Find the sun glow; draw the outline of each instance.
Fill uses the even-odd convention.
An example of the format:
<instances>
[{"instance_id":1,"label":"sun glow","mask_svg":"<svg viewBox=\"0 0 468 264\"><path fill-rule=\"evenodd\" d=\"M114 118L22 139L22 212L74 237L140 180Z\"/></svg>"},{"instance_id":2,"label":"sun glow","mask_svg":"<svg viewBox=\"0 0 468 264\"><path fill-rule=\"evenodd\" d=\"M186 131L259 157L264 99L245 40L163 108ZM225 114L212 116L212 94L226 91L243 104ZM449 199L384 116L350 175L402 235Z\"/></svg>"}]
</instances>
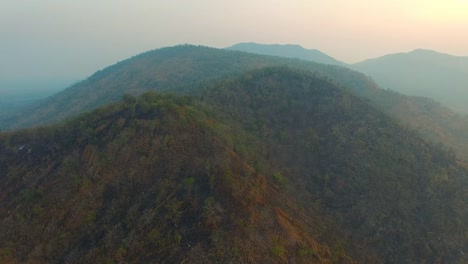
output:
<instances>
[{"instance_id":1,"label":"sun glow","mask_svg":"<svg viewBox=\"0 0 468 264\"><path fill-rule=\"evenodd\" d=\"M414 6L414 13L417 19L420 19L424 21L430 22L443 23L441 24L453 23L468 22L468 1L457 0L447 1L443 1L433 0L431 1L421 1L419 6Z\"/></svg>"}]
</instances>

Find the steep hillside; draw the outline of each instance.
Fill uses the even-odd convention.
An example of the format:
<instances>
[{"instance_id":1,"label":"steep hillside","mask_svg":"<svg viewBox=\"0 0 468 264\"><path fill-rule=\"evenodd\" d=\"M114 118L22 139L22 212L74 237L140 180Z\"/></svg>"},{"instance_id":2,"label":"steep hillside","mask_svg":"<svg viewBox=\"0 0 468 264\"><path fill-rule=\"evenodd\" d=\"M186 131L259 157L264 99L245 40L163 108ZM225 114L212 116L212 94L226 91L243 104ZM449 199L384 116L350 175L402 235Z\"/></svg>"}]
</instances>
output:
<instances>
[{"instance_id":1,"label":"steep hillside","mask_svg":"<svg viewBox=\"0 0 468 264\"><path fill-rule=\"evenodd\" d=\"M103 105L112 102L117 102L125 93L137 95L149 90L166 90L189 89L203 81L207 81L278 63L278 60L243 53L231 52L209 48L184 45L146 52L106 68L97 72L87 79L42 102L39 106L27 109L0 121L0 127L7 128L25 127L54 122Z\"/></svg>"},{"instance_id":2,"label":"steep hillside","mask_svg":"<svg viewBox=\"0 0 468 264\"><path fill-rule=\"evenodd\" d=\"M236 144L246 139L250 142L258 142L256 148L244 150L258 159L266 164L272 164L294 186L292 194L309 207L319 206L323 214L337 223L334 228L321 231L328 235L339 233L343 237L346 249L351 250L359 263L416 263L420 262L445 263L462 263L467 260L462 253L468 250L467 229L468 215L466 211L468 174L466 169L458 165L452 154L444 151L422 139L412 131L399 125L364 101L326 81L286 70L276 68L257 72L243 78L215 85L204 97L206 101L218 106L217 111L226 113L226 118L233 119L240 123L242 128L257 137L248 138L240 133L231 133L240 136L233 139L233 148L238 149ZM362 257L363 250L378 257L374 261Z\"/></svg>"},{"instance_id":3,"label":"steep hillside","mask_svg":"<svg viewBox=\"0 0 468 264\"><path fill-rule=\"evenodd\" d=\"M374 81L359 73L339 67L318 67L320 66L311 67L306 64L301 65L295 64L291 66L309 70L320 74L332 79L335 83L348 88L357 95L364 97L372 101L374 105L393 117L399 120L406 125L414 128L426 138L437 143L443 144L452 149L463 159L468 160L468 117L460 115L428 98L412 96L408 96L388 90L381 89ZM428 51L415 51L414 54L428 54L438 58L438 60L432 59L432 64L439 63L443 69L454 69L458 67L466 68L462 62L458 66L450 56ZM391 75L392 69L383 71L392 82L403 82L414 77L406 76L406 79ZM465 91L452 92L445 95L453 94L452 98L456 98L465 105L463 100L468 96L463 96ZM290 57L286 49L278 49L275 55L283 57ZM439 72L437 73L433 72L422 77L429 81L443 73ZM361 64L354 64L352 68L366 72L363 67L361 70ZM262 51L250 48L249 52L262 54ZM369 62L369 66L367 70L374 70L374 65ZM395 67L398 67L396 63L389 63ZM430 96L426 92L419 95ZM415 66L413 71L421 67ZM395 61L400 61L396 55ZM375 66L379 70L379 64ZM459 60L464 60L460 56ZM397 72L401 71L401 66ZM426 61L424 63L430 63Z\"/></svg>"},{"instance_id":4,"label":"steep hillside","mask_svg":"<svg viewBox=\"0 0 468 264\"><path fill-rule=\"evenodd\" d=\"M468 160L468 116L462 116L456 113L432 99L422 97L408 96L390 91L380 90L379 94L369 95L369 97L375 104L379 106L392 116L406 125L415 129L424 137L436 143L444 145L453 150L463 159Z\"/></svg>"},{"instance_id":5,"label":"steep hillside","mask_svg":"<svg viewBox=\"0 0 468 264\"><path fill-rule=\"evenodd\" d=\"M463 114L468 114L468 107L466 103L466 98L468 98L468 57L461 57L438 53L434 51L426 50L417 50L407 53L401 53L388 55L378 58L368 60L352 65L352 68L365 73L369 75L379 83L382 87L406 94L429 97Z\"/></svg>"},{"instance_id":6,"label":"steep hillside","mask_svg":"<svg viewBox=\"0 0 468 264\"><path fill-rule=\"evenodd\" d=\"M370 99L374 104L388 114L401 120L408 126L417 127L419 131L429 139L435 142L440 142L455 150L460 156L468 160L468 119L459 117L429 100L404 96L393 92L380 89L376 84L365 75L343 67L315 63L300 60L250 54L242 52L184 45L147 52L116 64L96 73L89 78L44 101L38 106L25 109L0 120L0 129L4 130L57 122L87 110L93 109L104 104L120 100L121 96L128 93L136 95L149 90L166 91L189 94L195 94L202 85L212 81L235 76L252 70L270 66L283 65L308 71L332 80L336 84L347 88L357 95Z\"/></svg>"},{"instance_id":7,"label":"steep hillside","mask_svg":"<svg viewBox=\"0 0 468 264\"><path fill-rule=\"evenodd\" d=\"M166 96L151 93L137 99L127 95L122 103L100 109L56 127L40 128L0 134L0 242L0 262L85 263L125 262L134 263L163 262L212 263L241 262L254 263L419 263L464 263L467 259L462 253L468 251L466 202L467 170L458 164L453 155L429 143L410 130L399 125L365 101L321 77L285 68L268 68L202 87L197 98Z\"/></svg>"},{"instance_id":8,"label":"steep hillside","mask_svg":"<svg viewBox=\"0 0 468 264\"><path fill-rule=\"evenodd\" d=\"M188 98L179 98L149 94L137 99L127 95L123 102L82 116L58 127L39 128L0 135L0 263L248 263L284 263L291 260L302 263L353 263L344 251L334 250L314 238L312 230L321 224L318 216L307 222L293 199L283 195L270 178L256 171L242 158L226 146L224 139L216 135L217 120L211 119L203 106Z\"/></svg>"},{"instance_id":9,"label":"steep hillside","mask_svg":"<svg viewBox=\"0 0 468 264\"><path fill-rule=\"evenodd\" d=\"M320 63L327 64L342 66L347 66L347 64L337 60L322 52L318 50L314 49L306 49L299 45L287 44L288 45L274 44L260 44L251 42L249 43L239 43L225 49L234 50L258 54L285 57L289 58L293 58Z\"/></svg>"},{"instance_id":10,"label":"steep hillside","mask_svg":"<svg viewBox=\"0 0 468 264\"><path fill-rule=\"evenodd\" d=\"M270 57L235 51L230 51L198 46L183 45L168 48L164 48L143 53L97 72L87 79L43 101L40 105L25 109L0 120L0 129L10 129L52 123L71 117L84 111L93 109L111 102L117 102L125 93L137 95L147 91L181 91L186 92L195 90L202 83L246 72L263 67L278 65L294 65L298 67L306 67L311 70L316 71L326 70L338 73L346 69L335 69L320 64L276 57Z\"/></svg>"}]
</instances>

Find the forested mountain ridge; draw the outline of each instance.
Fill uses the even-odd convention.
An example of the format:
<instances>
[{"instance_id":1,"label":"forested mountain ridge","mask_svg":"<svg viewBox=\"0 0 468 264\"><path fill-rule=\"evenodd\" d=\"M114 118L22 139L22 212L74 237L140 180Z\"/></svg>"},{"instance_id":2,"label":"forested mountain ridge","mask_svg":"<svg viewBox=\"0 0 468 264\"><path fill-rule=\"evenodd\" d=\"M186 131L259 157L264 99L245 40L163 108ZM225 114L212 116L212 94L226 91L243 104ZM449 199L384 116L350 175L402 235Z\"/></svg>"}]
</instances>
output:
<instances>
[{"instance_id":1,"label":"forested mountain ridge","mask_svg":"<svg viewBox=\"0 0 468 264\"><path fill-rule=\"evenodd\" d=\"M352 65L350 67L369 75L384 88L400 92L405 94L423 96L431 98L463 114L468 114L468 108L466 102L466 98L468 98L468 57L454 56L448 54L444 54L429 50L418 49L411 52L392 54L373 59L366 60Z\"/></svg>"},{"instance_id":2,"label":"forested mountain ridge","mask_svg":"<svg viewBox=\"0 0 468 264\"><path fill-rule=\"evenodd\" d=\"M253 71L235 78L204 85L194 98L149 93L137 98L127 95L121 103L97 110L58 126L25 130L0 134L0 223L0 260L26 262L31 259L40 262L187 262L198 263L234 262L361 263L399 263L410 262L463 263L467 259L460 253L468 251L466 202L467 170L459 165L453 155L422 139L409 129L402 127L366 101L321 76L280 67Z\"/></svg>"},{"instance_id":3,"label":"forested mountain ridge","mask_svg":"<svg viewBox=\"0 0 468 264\"><path fill-rule=\"evenodd\" d=\"M239 43L226 48L226 49L230 50L234 50L241 51L258 54L291 58L295 58L303 60L311 61L319 63L335 65L342 66L347 66L347 64L343 62L339 61L320 51L316 49L306 49L299 45L288 44L284 45L278 44L262 44L250 42L251 43Z\"/></svg>"},{"instance_id":4,"label":"forested mountain ridge","mask_svg":"<svg viewBox=\"0 0 468 264\"><path fill-rule=\"evenodd\" d=\"M370 99L378 107L391 116L416 129L424 136L432 141L443 144L454 150L464 159L468 159L468 117L460 115L429 98L413 96L405 96L413 89L419 88L421 90L415 95L431 97L430 90L455 98L459 101L458 106L465 106L464 100L468 95L464 96L466 90L450 91L449 83L456 82L459 88L468 83L456 81L468 75L464 73L450 81L438 87L434 87L436 83L442 82L447 79L433 81L434 78L438 79L440 75L447 76L446 71L453 71L453 74L458 74L467 70L465 57L455 57L431 51L421 50L416 50L412 54L420 59L413 59L419 64L407 63L399 57L408 56L404 54L397 54L386 67L386 58L390 59L394 55L388 55L381 58L364 62L345 66L371 75L378 83L392 90L383 90L374 82L359 73L338 68L328 67L328 71L315 69L311 71L319 71L340 84L349 88L358 95ZM282 57L291 57L286 45L276 45L274 51L274 55ZM266 53L256 47L244 50L258 54ZM370 72L379 71L386 79L382 81ZM433 69L429 74L426 68L438 68L442 69L442 73ZM303 60L310 60L306 55L300 56L294 56ZM411 80L415 80L414 86L410 87L406 84ZM405 71L405 76L397 74L401 71ZM410 75L414 71L419 71L415 76ZM389 87L388 82L396 85ZM454 106L450 102L447 106ZM409 66L412 70L406 71ZM300 68L308 68L301 65ZM428 81L432 84L427 85ZM394 71L395 67L399 69ZM436 99L441 97L432 97ZM398 91L402 94L393 91Z\"/></svg>"},{"instance_id":5,"label":"forested mountain ridge","mask_svg":"<svg viewBox=\"0 0 468 264\"><path fill-rule=\"evenodd\" d=\"M202 83L243 73L259 68L278 65L287 65L299 67L306 67L312 71L324 71L324 74L347 71L347 69L336 69L324 65L311 62L302 62L298 60L258 55L235 51L231 51L191 45L181 45L173 47L163 48L143 53L106 68L97 72L85 80L72 86L42 102L39 106L28 108L0 121L0 129L12 129L56 122L73 116L84 111L93 109L111 102L118 101L125 93L137 95L147 91L159 91L184 92L193 91ZM343 76L349 75L344 72Z\"/></svg>"},{"instance_id":6,"label":"forested mountain ridge","mask_svg":"<svg viewBox=\"0 0 468 264\"><path fill-rule=\"evenodd\" d=\"M283 65L312 72L316 74L330 79L337 84L347 88L357 95L370 99L378 107L390 115L401 120L409 126L415 127L430 140L442 143L452 148L464 159L468 159L468 120L458 116L427 99L404 96L393 92L380 89L374 82L365 75L344 67L316 63L300 60L251 54L242 52L187 45L183 45L146 52L97 72L86 80L75 85L47 99L37 106L25 109L0 120L0 129L4 130L53 123L108 103L118 101L125 93L137 95L147 91L165 91L173 93L195 94L201 85L217 80L234 76L259 68L278 65Z\"/></svg>"},{"instance_id":7,"label":"forested mountain ridge","mask_svg":"<svg viewBox=\"0 0 468 264\"><path fill-rule=\"evenodd\" d=\"M321 211L344 230L340 235L345 238L350 253L366 248L379 259L370 260L351 254L361 263L411 263L425 261L430 262L463 263L463 253L468 245L466 225L468 218L466 210L468 174L466 168L458 165L453 153L447 152L424 140L415 132L398 124L365 101L323 79L276 69L257 72L242 79L217 85L203 97L217 106L216 111L225 113L258 136L258 142L268 142L262 147L255 147L256 155L263 152L263 157L280 168L281 172L292 182L296 189L291 195L310 206L311 199L320 205ZM452 249L445 247L453 242L442 242L438 239L444 238L448 239L455 238L457 246ZM453 201L453 205L446 209L445 198ZM437 254L451 251L454 258ZM455 228L448 232L447 226ZM447 232L451 235L439 235Z\"/></svg>"},{"instance_id":8,"label":"forested mountain ridge","mask_svg":"<svg viewBox=\"0 0 468 264\"><path fill-rule=\"evenodd\" d=\"M56 127L39 128L9 133L0 134L0 223L0 263L200 263L257 262L281 263L293 259L299 263L353 263L343 250L334 250L311 236L312 224L289 215L293 213L300 215L294 200L283 195L270 178L254 170L249 163L226 146L223 138L219 138L215 132L216 120L210 118L204 107L191 99L151 94L146 94L137 99L126 95L124 101L95 111ZM278 203L281 196L287 203Z\"/></svg>"}]
</instances>

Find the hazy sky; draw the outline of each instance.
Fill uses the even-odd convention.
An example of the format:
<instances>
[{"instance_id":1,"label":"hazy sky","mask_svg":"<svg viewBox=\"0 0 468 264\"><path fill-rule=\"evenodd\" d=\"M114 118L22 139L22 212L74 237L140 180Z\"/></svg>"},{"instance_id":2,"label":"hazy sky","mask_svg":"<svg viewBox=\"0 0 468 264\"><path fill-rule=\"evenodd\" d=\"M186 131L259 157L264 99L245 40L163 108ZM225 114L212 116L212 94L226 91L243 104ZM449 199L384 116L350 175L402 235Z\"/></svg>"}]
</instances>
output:
<instances>
[{"instance_id":1,"label":"hazy sky","mask_svg":"<svg viewBox=\"0 0 468 264\"><path fill-rule=\"evenodd\" d=\"M239 42L280 43L299 44L306 48L316 48L344 62L354 62L386 54L422 48L431 49L456 55L468 56L468 0L395 0L391 1L379 0L238 0L232 1L216 0L34 0L0 0L0 84L10 81L25 80L75 80L85 78L97 70L141 52L165 46L188 43L222 48Z\"/></svg>"}]
</instances>

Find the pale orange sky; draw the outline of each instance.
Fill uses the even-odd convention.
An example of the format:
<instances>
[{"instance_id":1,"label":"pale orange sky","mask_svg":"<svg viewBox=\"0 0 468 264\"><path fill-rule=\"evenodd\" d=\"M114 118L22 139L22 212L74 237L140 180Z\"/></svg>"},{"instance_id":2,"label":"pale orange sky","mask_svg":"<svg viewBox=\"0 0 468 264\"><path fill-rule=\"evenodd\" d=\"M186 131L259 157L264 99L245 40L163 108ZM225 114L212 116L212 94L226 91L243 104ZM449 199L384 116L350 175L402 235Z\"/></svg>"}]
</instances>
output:
<instances>
[{"instance_id":1,"label":"pale orange sky","mask_svg":"<svg viewBox=\"0 0 468 264\"><path fill-rule=\"evenodd\" d=\"M40 0L0 0L0 82L19 78L68 79L84 78L99 69L146 50L186 43L197 44L221 48L240 42L281 43L299 44L308 49L318 49L339 60L350 63L391 53L410 51L419 48L430 49L455 55L468 56L468 0L454 0L437 1L407 0L382 1L376 0L329 0L325 1L277 0L238 0L234 1L212 0L189 1L185 0Z\"/></svg>"}]
</instances>

